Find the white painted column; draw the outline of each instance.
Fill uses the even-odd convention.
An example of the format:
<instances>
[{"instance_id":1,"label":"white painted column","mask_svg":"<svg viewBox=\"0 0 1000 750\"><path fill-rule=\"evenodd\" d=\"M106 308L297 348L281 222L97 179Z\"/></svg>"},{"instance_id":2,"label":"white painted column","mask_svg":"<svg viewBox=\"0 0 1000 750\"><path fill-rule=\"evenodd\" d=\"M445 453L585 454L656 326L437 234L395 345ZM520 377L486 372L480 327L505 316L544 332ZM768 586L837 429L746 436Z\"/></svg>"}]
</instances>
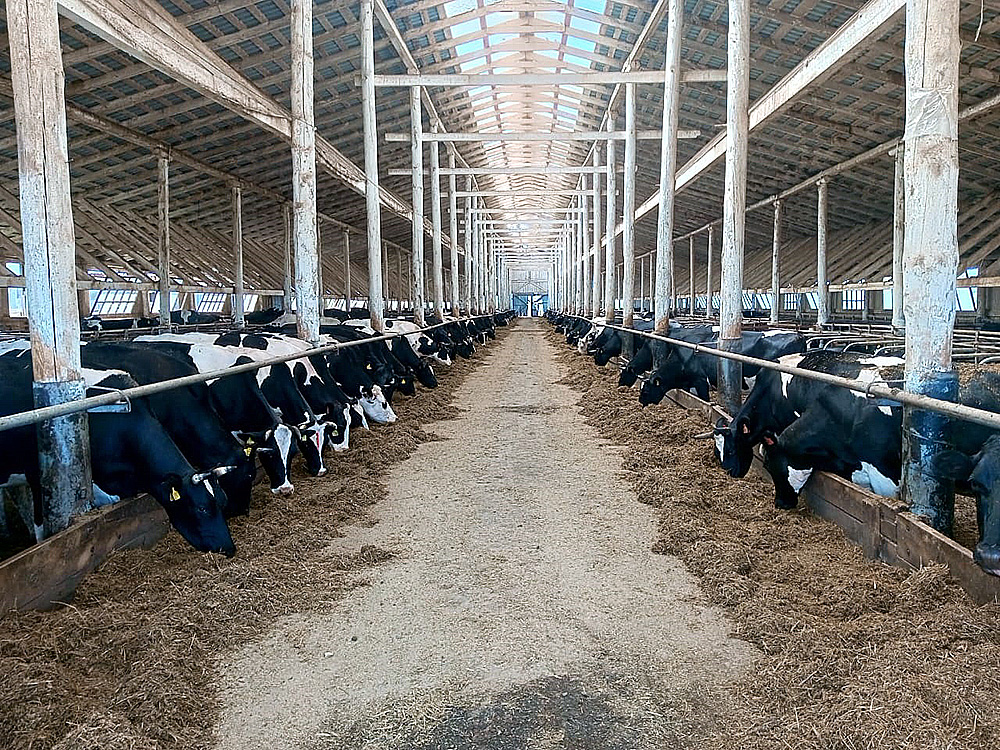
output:
<instances>
[{"instance_id":1,"label":"white painted column","mask_svg":"<svg viewBox=\"0 0 1000 750\"><path fill-rule=\"evenodd\" d=\"M604 177L596 170L592 177L593 197L593 253L592 297L593 317L598 317L603 311L603 305L602 294L604 281L602 272L603 250L601 243L602 230L601 195L601 184ZM601 156L599 144L594 144L593 165L598 170L601 163Z\"/></svg>"},{"instance_id":2,"label":"white painted column","mask_svg":"<svg viewBox=\"0 0 1000 750\"><path fill-rule=\"evenodd\" d=\"M451 311L452 315L458 316L461 305L459 286L459 258L458 245L459 241L458 226L458 208L456 178L455 174L449 174L449 205L450 239L451 243L450 252L450 289ZM449 155L449 168L454 170L456 163L455 155L452 151Z\"/></svg>"},{"instance_id":3,"label":"white painted column","mask_svg":"<svg viewBox=\"0 0 1000 750\"><path fill-rule=\"evenodd\" d=\"M689 303L689 315L694 316L695 312L695 257L694 236L689 238L689 294L690 298Z\"/></svg>"},{"instance_id":4,"label":"white painted column","mask_svg":"<svg viewBox=\"0 0 1000 750\"><path fill-rule=\"evenodd\" d=\"M292 204L285 204L282 209L284 224L283 272L283 287L282 308L284 313L289 313L292 308L292 296L293 292L292 279Z\"/></svg>"},{"instance_id":5,"label":"white painted column","mask_svg":"<svg viewBox=\"0 0 1000 750\"><path fill-rule=\"evenodd\" d=\"M56 5L52 0L9 0L6 6L18 156L21 229L33 374L33 395L36 408L79 399L87 394L80 363L80 329L76 275L75 235L71 200L63 73ZM72 517L88 508L92 500L88 423L86 414L82 413L40 423L36 426L42 493L42 526L36 529L36 537L48 536L67 527Z\"/></svg>"},{"instance_id":6,"label":"white painted column","mask_svg":"<svg viewBox=\"0 0 1000 750\"><path fill-rule=\"evenodd\" d=\"M640 258L638 265L639 267L639 309L645 311L646 307L646 264L645 259Z\"/></svg>"},{"instance_id":7,"label":"white painted column","mask_svg":"<svg viewBox=\"0 0 1000 750\"><path fill-rule=\"evenodd\" d=\"M244 259L242 224L242 192L240 186L235 184L231 187L232 205L232 238L235 258L234 309L234 324L236 328L241 329L246 327L245 312Z\"/></svg>"},{"instance_id":8,"label":"white painted column","mask_svg":"<svg viewBox=\"0 0 1000 750\"><path fill-rule=\"evenodd\" d=\"M319 342L319 311L317 217L316 199L317 195L314 117L312 3L308 0L292 0L291 10L292 70L291 102L292 106L292 150L293 240L295 260L297 331L299 337L314 344ZM367 2L362 0L362 10Z\"/></svg>"},{"instance_id":9,"label":"white painted column","mask_svg":"<svg viewBox=\"0 0 1000 750\"><path fill-rule=\"evenodd\" d=\"M464 245L465 251L464 266L465 279L463 313L470 316L472 308L472 260L474 231L473 226L473 215L474 197L471 193L473 184L472 177L468 176L466 182L466 192L470 194L466 199L466 208Z\"/></svg>"},{"instance_id":10,"label":"white painted column","mask_svg":"<svg viewBox=\"0 0 1000 750\"><path fill-rule=\"evenodd\" d=\"M907 0L905 54L906 87L905 166L905 217L903 275L903 309L905 321L905 390L953 401L958 393L957 376L952 365L952 336L955 318L956 280L959 256L957 219L959 168L958 137L958 93L961 44L959 33L959 0ZM933 413L909 408L904 410L903 475L902 497L912 512L943 533L951 534L954 516L954 483L940 479L933 467L937 456L946 448L950 437L949 420ZM984 553L994 566L1000 559L1000 541L992 511L987 511L985 536L974 552L979 560Z\"/></svg>"},{"instance_id":11,"label":"white painted column","mask_svg":"<svg viewBox=\"0 0 1000 750\"><path fill-rule=\"evenodd\" d=\"M709 224L707 235L707 253L706 276L706 310L705 315L706 319L710 319L713 314L712 299L713 295L712 278L713 263L714 243L714 226Z\"/></svg>"},{"instance_id":12,"label":"white painted column","mask_svg":"<svg viewBox=\"0 0 1000 750\"><path fill-rule=\"evenodd\" d=\"M893 237L892 294L892 326L899 333L905 326L903 303L904 288L903 283L903 266L905 223L905 202L904 161L905 145L901 142L897 147L894 154Z\"/></svg>"},{"instance_id":13,"label":"white painted column","mask_svg":"<svg viewBox=\"0 0 1000 750\"><path fill-rule=\"evenodd\" d=\"M827 241L828 189L827 180L821 179L817 184L817 328L829 323L829 290L827 280Z\"/></svg>"},{"instance_id":14,"label":"white painted column","mask_svg":"<svg viewBox=\"0 0 1000 750\"><path fill-rule=\"evenodd\" d=\"M582 210L580 216L580 225L582 249L583 314L588 319L593 318L592 286L590 258L590 242L591 236L589 223L588 196L585 194L580 196L580 205ZM588 175L581 175L581 188L585 193L588 189Z\"/></svg>"},{"instance_id":15,"label":"white painted column","mask_svg":"<svg viewBox=\"0 0 1000 750\"><path fill-rule=\"evenodd\" d=\"M747 150L749 128L748 117L749 73L749 0L730 0L729 7L727 86L727 140L722 241L720 331L719 343L722 350L733 350L739 347L742 331L742 288L744 264ZM722 407L731 414L735 414L741 405L742 367L739 363L720 359L718 383L719 396Z\"/></svg>"},{"instance_id":16,"label":"white painted column","mask_svg":"<svg viewBox=\"0 0 1000 750\"><path fill-rule=\"evenodd\" d=\"M626 83L625 108L625 149L623 206L623 303L624 327L632 327L634 314L634 289L635 275L634 258L636 181L635 177L636 155L636 91L634 83Z\"/></svg>"},{"instance_id":17,"label":"white painted column","mask_svg":"<svg viewBox=\"0 0 1000 750\"><path fill-rule=\"evenodd\" d=\"M680 63L684 4L683 0L667 0L667 31L665 47L664 78L664 92L662 120L660 178L656 254L657 273L654 300L655 331L666 331L669 327L671 297L674 293L673 264L673 236L675 185L680 80L681 76ZM694 306L692 293L691 313Z\"/></svg>"},{"instance_id":18,"label":"white painted column","mask_svg":"<svg viewBox=\"0 0 1000 750\"><path fill-rule=\"evenodd\" d=\"M378 137L375 106L373 25L374 21L374 0L360 0L362 65L361 84L364 140L365 186L367 217L367 246L369 283L368 302L372 326L378 332L384 331L383 289L381 259L381 229L377 142Z\"/></svg>"},{"instance_id":19,"label":"white painted column","mask_svg":"<svg viewBox=\"0 0 1000 750\"><path fill-rule=\"evenodd\" d=\"M422 131L422 110L420 86L411 86L410 91L411 194L413 210L413 217L411 227L411 247L412 287L411 294L414 310L414 322L419 326L423 326L425 322L424 293L424 254L423 250L424 224L423 146Z\"/></svg>"},{"instance_id":20,"label":"white painted column","mask_svg":"<svg viewBox=\"0 0 1000 750\"><path fill-rule=\"evenodd\" d=\"M604 291L605 319L607 323L613 323L615 319L615 279L616 257L616 236L615 227L617 211L616 206L615 146L613 140L609 138L606 143L606 168L605 173L606 183L605 236ZM613 115L609 115L606 128L610 131L614 130L615 123Z\"/></svg>"},{"instance_id":21,"label":"white painted column","mask_svg":"<svg viewBox=\"0 0 1000 750\"><path fill-rule=\"evenodd\" d=\"M162 325L170 325L170 251L171 247L170 228L169 185L169 157L164 153L160 153L157 158L158 174L158 259L159 317Z\"/></svg>"},{"instance_id":22,"label":"white painted column","mask_svg":"<svg viewBox=\"0 0 1000 750\"><path fill-rule=\"evenodd\" d=\"M345 229L342 234L343 248L344 272L344 287L345 311L350 310L352 297L351 264L350 253L350 237L349 232Z\"/></svg>"},{"instance_id":23,"label":"white painted column","mask_svg":"<svg viewBox=\"0 0 1000 750\"><path fill-rule=\"evenodd\" d=\"M439 145L437 141L433 141L429 144L431 165L431 207L433 232L432 243L432 266L434 305L435 313L439 321L444 319L444 294L445 296L443 273L442 229Z\"/></svg>"},{"instance_id":24,"label":"white painted column","mask_svg":"<svg viewBox=\"0 0 1000 750\"><path fill-rule=\"evenodd\" d=\"M770 318L771 323L777 324L779 320L779 313L781 304L780 285L780 253L782 238L782 204L780 200L774 203L771 277L772 303Z\"/></svg>"}]
</instances>

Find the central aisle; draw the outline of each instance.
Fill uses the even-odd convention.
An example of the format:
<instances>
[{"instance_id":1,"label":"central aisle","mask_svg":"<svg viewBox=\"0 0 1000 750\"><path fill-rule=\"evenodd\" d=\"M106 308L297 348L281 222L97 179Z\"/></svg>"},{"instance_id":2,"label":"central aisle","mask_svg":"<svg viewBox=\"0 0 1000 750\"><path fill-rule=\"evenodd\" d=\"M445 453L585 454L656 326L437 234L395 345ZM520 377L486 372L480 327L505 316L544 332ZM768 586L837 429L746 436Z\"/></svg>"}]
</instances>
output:
<instances>
[{"instance_id":1,"label":"central aisle","mask_svg":"<svg viewBox=\"0 0 1000 750\"><path fill-rule=\"evenodd\" d=\"M750 667L753 650L728 636L729 626L720 613L707 605L695 582L674 558L650 553L656 523L653 509L639 502L620 475L622 459L578 413L573 391L557 383L562 374L540 320L522 320L455 394L461 417L429 426L443 440L424 444L389 475L389 498L373 508L378 520L372 528L352 528L340 543L351 549L368 543L393 552L396 558L365 574L370 585L360 586L322 614L289 617L267 638L241 649L223 668L221 748L255 748L649 748L693 742L726 705L726 683Z\"/></svg>"}]
</instances>

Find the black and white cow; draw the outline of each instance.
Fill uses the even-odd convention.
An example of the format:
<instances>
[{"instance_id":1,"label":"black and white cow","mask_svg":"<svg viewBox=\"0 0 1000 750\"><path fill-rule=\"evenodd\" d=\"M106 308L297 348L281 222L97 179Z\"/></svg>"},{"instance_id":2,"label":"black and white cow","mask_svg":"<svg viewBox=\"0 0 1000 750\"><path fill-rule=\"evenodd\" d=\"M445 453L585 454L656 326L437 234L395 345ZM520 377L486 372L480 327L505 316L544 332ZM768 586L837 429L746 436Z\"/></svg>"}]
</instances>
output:
<instances>
[{"instance_id":1,"label":"black and white cow","mask_svg":"<svg viewBox=\"0 0 1000 750\"><path fill-rule=\"evenodd\" d=\"M325 429L296 385L291 369L285 364L265 366L257 370L256 379L263 395L270 406L278 411L281 422L290 428L296 444L304 459L306 471L315 477L326 474L322 453ZM241 360L259 362L269 357L263 349L241 345L246 334L217 334L193 332L137 337L136 341L159 343L171 342L191 346L190 352L202 373L230 368Z\"/></svg>"},{"instance_id":2,"label":"black and white cow","mask_svg":"<svg viewBox=\"0 0 1000 750\"><path fill-rule=\"evenodd\" d=\"M449 347L433 336L433 331L425 331L413 322L399 319L385 319L385 332L390 333L401 333L405 334L402 340L406 341L414 353L420 357L433 359L442 364L451 366L452 360Z\"/></svg>"},{"instance_id":3,"label":"black and white cow","mask_svg":"<svg viewBox=\"0 0 1000 750\"><path fill-rule=\"evenodd\" d=\"M92 473L96 487L95 498L114 499L148 493L163 506L173 527L197 550L234 556L236 549L222 512L226 499L214 472L199 472L194 469L143 400L133 400L130 411L122 413L92 413L88 415ZM34 495L36 506L36 526L41 524L40 500L41 492L35 427L31 426L0 432L0 481L6 482L14 475L24 475ZM13 350L0 357L0 414L8 415L33 409L31 353L26 350ZM89 388L88 395L133 387L138 384L124 372L83 368L83 376Z\"/></svg>"},{"instance_id":4,"label":"black and white cow","mask_svg":"<svg viewBox=\"0 0 1000 750\"><path fill-rule=\"evenodd\" d=\"M674 389L694 391L702 400L708 400L710 387L716 387L718 358L712 355L662 341L650 340L652 355L652 373L643 384L639 398L641 405L660 403L668 390ZM785 355L805 352L806 338L794 331L769 330L743 332L738 348L731 351L759 359L774 361ZM691 343L697 343L714 350L718 344L718 330L707 326L670 331L670 338ZM748 379L755 378L759 370L757 366L743 365L743 376Z\"/></svg>"}]
</instances>

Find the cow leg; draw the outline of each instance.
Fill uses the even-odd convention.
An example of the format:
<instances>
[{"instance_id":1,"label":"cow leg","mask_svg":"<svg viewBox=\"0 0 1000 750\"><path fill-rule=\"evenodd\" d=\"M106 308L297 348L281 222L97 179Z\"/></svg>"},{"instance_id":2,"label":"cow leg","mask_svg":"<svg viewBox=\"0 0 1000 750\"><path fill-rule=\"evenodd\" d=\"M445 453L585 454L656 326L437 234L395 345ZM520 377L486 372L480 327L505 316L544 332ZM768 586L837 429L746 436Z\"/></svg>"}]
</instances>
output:
<instances>
[{"instance_id":1,"label":"cow leg","mask_svg":"<svg viewBox=\"0 0 1000 750\"><path fill-rule=\"evenodd\" d=\"M974 551L974 559L984 570L995 575L1000 575L1000 493L991 493L988 497L980 495L977 499L977 517L979 524L980 539Z\"/></svg>"}]
</instances>

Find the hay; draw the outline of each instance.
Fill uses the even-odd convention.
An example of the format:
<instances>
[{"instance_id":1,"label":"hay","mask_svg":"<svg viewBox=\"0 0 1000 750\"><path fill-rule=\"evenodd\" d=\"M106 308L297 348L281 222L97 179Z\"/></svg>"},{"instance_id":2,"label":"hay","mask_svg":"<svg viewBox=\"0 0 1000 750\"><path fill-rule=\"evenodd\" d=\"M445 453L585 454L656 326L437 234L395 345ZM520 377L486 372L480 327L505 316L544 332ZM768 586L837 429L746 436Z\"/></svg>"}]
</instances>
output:
<instances>
[{"instance_id":1,"label":"hay","mask_svg":"<svg viewBox=\"0 0 1000 750\"><path fill-rule=\"evenodd\" d=\"M329 540L339 537L342 525L365 520L365 509L385 496L383 478L389 467L405 459L422 441L434 439L420 424L453 417L452 394L462 380L488 356L488 347L481 347L473 359L437 369L440 382L437 390L422 389L417 397L397 399L398 423L352 432L350 451L330 455L328 476L312 479L295 467L296 493L290 498L272 496L265 484L255 488L251 516L230 523L239 552L233 560L195 553L173 532L150 550L130 550L115 555L81 584L73 603L53 612L12 613L0 621L0 749L147 750L212 748L219 703L212 686L213 668L219 656L262 635L281 616L324 608L358 583L350 571L378 564L391 556L387 551L367 546L352 554L329 554Z\"/></svg>"},{"instance_id":2,"label":"hay","mask_svg":"<svg viewBox=\"0 0 1000 750\"><path fill-rule=\"evenodd\" d=\"M739 481L728 477L716 466L710 442L690 439L706 427L701 417L670 404L640 409L635 393L616 388L616 372L597 368L592 361L569 350L560 336L550 333L568 370L564 382L580 391L582 412L610 441L625 447L625 468L639 499L661 509L655 551L678 556L700 581L707 597L728 612L735 635L756 645L763 652L751 676L731 686L735 702L719 718L715 732L701 743L705 747L806 748L979 748L995 745L1000 737L1000 719L994 701L1000 690L1000 605L976 607L939 565L909 572L866 560L836 527L804 511L775 511L770 481L753 475Z\"/></svg>"}]
</instances>

